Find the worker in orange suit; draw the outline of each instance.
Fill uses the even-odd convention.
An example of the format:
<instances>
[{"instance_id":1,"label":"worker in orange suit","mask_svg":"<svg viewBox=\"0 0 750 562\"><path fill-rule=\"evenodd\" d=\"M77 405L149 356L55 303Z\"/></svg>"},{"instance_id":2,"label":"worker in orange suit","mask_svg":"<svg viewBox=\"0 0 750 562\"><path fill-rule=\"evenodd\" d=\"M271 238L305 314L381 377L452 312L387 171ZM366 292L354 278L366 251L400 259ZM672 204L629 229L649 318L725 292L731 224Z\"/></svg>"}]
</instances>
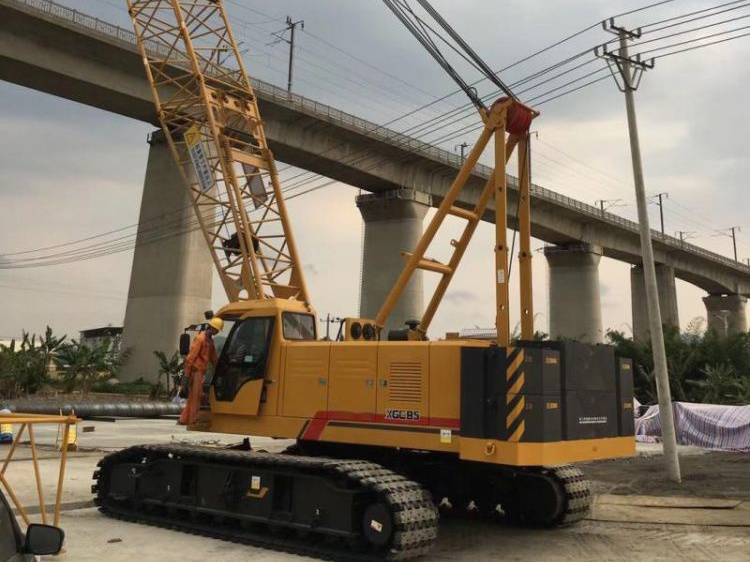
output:
<instances>
[{"instance_id":1,"label":"worker in orange suit","mask_svg":"<svg viewBox=\"0 0 750 562\"><path fill-rule=\"evenodd\" d=\"M215 366L217 362L217 355L212 337L223 329L224 323L221 318L215 317L209 321L207 328L196 337L184 364L184 374L189 378L189 387L187 403L183 409L178 424L183 425L192 425L197 422L200 405L202 400L204 376L208 366L209 362Z\"/></svg>"}]
</instances>

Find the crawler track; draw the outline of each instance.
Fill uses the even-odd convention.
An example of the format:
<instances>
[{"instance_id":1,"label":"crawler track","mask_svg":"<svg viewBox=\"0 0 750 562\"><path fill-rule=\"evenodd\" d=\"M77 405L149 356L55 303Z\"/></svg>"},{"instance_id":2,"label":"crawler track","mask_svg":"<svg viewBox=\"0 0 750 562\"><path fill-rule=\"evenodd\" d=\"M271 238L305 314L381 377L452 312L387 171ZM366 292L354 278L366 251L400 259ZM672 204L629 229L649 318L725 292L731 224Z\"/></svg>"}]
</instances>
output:
<instances>
[{"instance_id":1,"label":"crawler track","mask_svg":"<svg viewBox=\"0 0 750 562\"><path fill-rule=\"evenodd\" d=\"M559 520L555 522L555 526L564 526L576 523L584 518L590 511L592 499L589 483L582 471L571 465L560 465L558 466L543 467L545 471L549 471L549 475L563 486L565 498L565 509Z\"/></svg>"},{"instance_id":2,"label":"crawler track","mask_svg":"<svg viewBox=\"0 0 750 562\"><path fill-rule=\"evenodd\" d=\"M583 519L589 513L592 499L588 481L580 470L570 465L512 468L510 478L507 469L494 473L490 471L484 473L478 488L473 489L469 496L463 495L462 507L456 508L451 497L446 497L454 507L445 513L452 517L474 517L478 515L489 521L509 522L526 527L562 527L571 525ZM467 506L467 499L471 501Z\"/></svg>"},{"instance_id":3,"label":"crawler track","mask_svg":"<svg viewBox=\"0 0 750 562\"><path fill-rule=\"evenodd\" d=\"M112 517L260 547L332 560L363 562L387 560L405 560L426 554L432 547L437 537L438 515L430 496L420 485L375 463L358 460L336 460L324 458L212 449L200 447L155 445L131 447L103 458L94 476L95 503L102 513ZM365 539L366 532L359 523L352 525L354 531L348 534L318 528L313 524L301 523L296 517L259 520L233 508L236 498L244 497L245 488L236 496L231 477L224 486L227 506L224 510L202 508L204 498L179 495L167 484L170 470L159 467L171 465L226 470L236 473L262 471L282 474L289 478L315 476L367 499L370 504L378 504L390 518L391 531L389 541L379 546ZM120 482L113 483L113 479L123 479L123 474L134 481L132 494L124 493Z\"/></svg>"},{"instance_id":4,"label":"crawler track","mask_svg":"<svg viewBox=\"0 0 750 562\"><path fill-rule=\"evenodd\" d=\"M445 518L474 518L478 516L497 522L509 521L521 526L548 527L568 526L583 519L589 513L592 499L588 480L579 469L571 465L536 466L522 467L463 461L454 456L438 454L430 455L407 451L392 452L379 448L323 443L299 442L284 451L288 456L304 455L315 457L342 458L347 455L374 462L409 477L430 491Z\"/></svg>"}]
</instances>

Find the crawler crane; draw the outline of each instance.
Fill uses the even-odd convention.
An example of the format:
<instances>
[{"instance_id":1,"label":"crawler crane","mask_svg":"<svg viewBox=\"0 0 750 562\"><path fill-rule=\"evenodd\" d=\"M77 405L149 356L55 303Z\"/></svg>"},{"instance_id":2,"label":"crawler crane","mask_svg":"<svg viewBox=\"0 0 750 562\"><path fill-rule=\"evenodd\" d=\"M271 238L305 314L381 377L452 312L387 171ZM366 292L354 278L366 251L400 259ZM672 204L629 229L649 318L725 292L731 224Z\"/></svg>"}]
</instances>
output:
<instances>
[{"instance_id":1,"label":"crawler crane","mask_svg":"<svg viewBox=\"0 0 750 562\"><path fill-rule=\"evenodd\" d=\"M581 471L567 463L630 455L634 452L631 367L608 346L534 341L531 290L529 127L537 113L523 104L425 0L417 0L434 22L427 26L404 0L384 1L470 97L485 127L416 247L406 255L404 268L375 319L346 318L340 341L318 341L317 326L273 157L268 147L255 93L247 76L221 0L127 0L164 135L184 180L230 303L217 312L225 324L216 341L223 344L213 375L206 380L208 399L193 430L292 439L297 443L279 455L240 448L223 450L185 445L147 445L130 447L102 458L94 477L95 500L103 514L296 553L342 560L404 560L427 553L436 541L440 509L458 516L477 512L487 518L553 527L575 523L588 512L592 495ZM463 340L427 341L427 330L480 220L490 216L495 222L496 341ZM514 151L518 153L521 304L521 342L511 342L509 320L506 165ZM387 334L383 328L404 287L417 269L441 277L421 319ZM450 37L455 48L505 94L488 107L447 61L427 32L439 27ZM479 157L493 142L495 168L478 199L469 206L458 198ZM465 225L446 264L426 256L432 242L447 216L459 217Z\"/></svg>"}]
</instances>

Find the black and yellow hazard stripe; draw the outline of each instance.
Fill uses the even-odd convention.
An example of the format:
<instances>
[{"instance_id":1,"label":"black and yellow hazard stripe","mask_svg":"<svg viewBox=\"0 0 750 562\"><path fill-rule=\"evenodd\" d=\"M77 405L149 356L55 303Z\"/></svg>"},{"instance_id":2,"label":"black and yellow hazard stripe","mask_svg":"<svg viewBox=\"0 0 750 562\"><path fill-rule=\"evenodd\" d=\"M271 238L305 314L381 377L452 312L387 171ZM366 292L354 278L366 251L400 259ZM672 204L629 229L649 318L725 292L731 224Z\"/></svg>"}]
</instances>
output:
<instances>
[{"instance_id":1,"label":"black and yellow hazard stripe","mask_svg":"<svg viewBox=\"0 0 750 562\"><path fill-rule=\"evenodd\" d=\"M522 393L525 384L524 361L524 352L523 348L511 348L507 348L506 365L506 433L508 441L517 442L521 439L525 431L525 422L523 413L525 408L525 399Z\"/></svg>"}]
</instances>

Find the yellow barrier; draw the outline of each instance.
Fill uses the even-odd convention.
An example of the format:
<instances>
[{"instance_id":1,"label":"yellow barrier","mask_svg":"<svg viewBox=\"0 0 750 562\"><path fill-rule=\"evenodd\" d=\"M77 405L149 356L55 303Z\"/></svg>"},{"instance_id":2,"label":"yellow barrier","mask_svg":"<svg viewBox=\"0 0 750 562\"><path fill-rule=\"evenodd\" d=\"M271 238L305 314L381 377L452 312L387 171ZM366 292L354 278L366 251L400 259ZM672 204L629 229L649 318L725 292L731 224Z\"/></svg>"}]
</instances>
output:
<instances>
[{"instance_id":1,"label":"yellow barrier","mask_svg":"<svg viewBox=\"0 0 750 562\"><path fill-rule=\"evenodd\" d=\"M43 493L34 432L34 426L40 424L57 424L62 430L63 435L62 442L68 444L77 443L77 436L76 425L79 420L73 415L65 416L43 415L16 413L0 413L0 426L15 425L19 427L18 432L9 448L5 459L0 470L0 483L26 525L30 524L29 516L14 491L5 474L23 434L27 429L29 438L41 517L43 523L47 523L46 506ZM54 510L53 526L59 525L64 480L67 457L68 447L61 447L57 486Z\"/></svg>"}]
</instances>

